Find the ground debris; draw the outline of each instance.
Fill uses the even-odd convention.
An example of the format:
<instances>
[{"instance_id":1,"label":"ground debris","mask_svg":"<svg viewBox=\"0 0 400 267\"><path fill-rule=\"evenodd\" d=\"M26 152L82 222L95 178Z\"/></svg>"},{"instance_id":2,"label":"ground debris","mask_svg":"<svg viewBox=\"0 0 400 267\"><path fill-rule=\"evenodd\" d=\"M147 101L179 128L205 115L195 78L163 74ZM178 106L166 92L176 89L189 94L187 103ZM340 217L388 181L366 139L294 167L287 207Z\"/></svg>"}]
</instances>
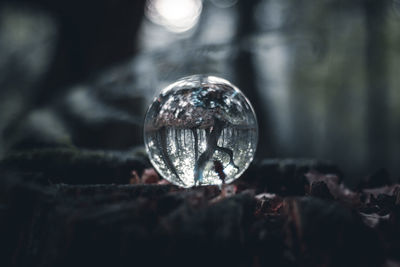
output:
<instances>
[{"instance_id":1,"label":"ground debris","mask_svg":"<svg viewBox=\"0 0 400 267\"><path fill-rule=\"evenodd\" d=\"M154 169L142 167L147 163L140 164L141 169L131 168L124 183L93 183L95 177L86 177L90 172L79 174L80 184L71 181L77 181L78 177L69 178L75 171L60 174L60 182L53 177L55 170L41 165L45 160L33 160L40 166L30 169L32 164L23 157L14 157L3 163L0 175L1 209L0 232L5 249L1 252L5 263L1 266L111 266L157 266L161 265L190 266L382 266L394 266L400 259L398 253L400 246L400 185L394 184L371 188L350 189L343 182L342 175L336 167L312 161L284 161L272 160L257 162L234 184L219 186L204 186L184 189L162 182ZM78 160L84 158L88 167L94 162L119 162L116 166L125 162L105 154L78 154ZM27 162L19 172L11 162ZM72 152L63 152L63 158L69 159ZM67 161L66 166L78 166ZM53 162L62 162L53 157Z\"/></svg>"}]
</instances>

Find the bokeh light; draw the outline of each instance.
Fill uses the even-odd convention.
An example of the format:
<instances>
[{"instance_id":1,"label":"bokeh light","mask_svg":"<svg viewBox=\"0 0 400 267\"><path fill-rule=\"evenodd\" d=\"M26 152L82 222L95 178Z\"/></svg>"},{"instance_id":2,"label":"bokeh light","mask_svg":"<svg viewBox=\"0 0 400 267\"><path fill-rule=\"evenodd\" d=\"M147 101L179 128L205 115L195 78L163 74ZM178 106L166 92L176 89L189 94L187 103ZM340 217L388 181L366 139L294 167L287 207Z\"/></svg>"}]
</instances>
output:
<instances>
[{"instance_id":1,"label":"bokeh light","mask_svg":"<svg viewBox=\"0 0 400 267\"><path fill-rule=\"evenodd\" d=\"M180 33L185 32L193 28L197 23L202 10L202 0L148 0L146 8L146 15L148 19L154 23L164 27L168 30L175 33Z\"/></svg>"}]
</instances>

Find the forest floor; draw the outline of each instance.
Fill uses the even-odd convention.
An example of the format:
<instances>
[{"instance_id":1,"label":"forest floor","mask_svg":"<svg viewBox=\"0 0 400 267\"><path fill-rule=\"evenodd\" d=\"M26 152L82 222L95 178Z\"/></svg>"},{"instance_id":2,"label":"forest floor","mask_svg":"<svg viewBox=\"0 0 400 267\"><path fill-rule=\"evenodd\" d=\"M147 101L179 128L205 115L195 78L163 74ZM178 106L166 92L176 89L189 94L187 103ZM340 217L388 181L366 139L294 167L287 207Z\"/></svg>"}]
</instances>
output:
<instances>
[{"instance_id":1,"label":"forest floor","mask_svg":"<svg viewBox=\"0 0 400 267\"><path fill-rule=\"evenodd\" d=\"M233 183L222 187L206 186L184 189L172 185L161 179L151 167L143 153L137 151L134 158L125 158L119 155L97 152L66 149L45 149L11 154L1 162L0 204L1 266L357 266L400 266L400 185L392 181L385 170L380 170L368 177L356 188L348 188L343 182L343 173L333 163L310 160L283 160L273 159L255 160L243 176Z\"/></svg>"}]
</instances>

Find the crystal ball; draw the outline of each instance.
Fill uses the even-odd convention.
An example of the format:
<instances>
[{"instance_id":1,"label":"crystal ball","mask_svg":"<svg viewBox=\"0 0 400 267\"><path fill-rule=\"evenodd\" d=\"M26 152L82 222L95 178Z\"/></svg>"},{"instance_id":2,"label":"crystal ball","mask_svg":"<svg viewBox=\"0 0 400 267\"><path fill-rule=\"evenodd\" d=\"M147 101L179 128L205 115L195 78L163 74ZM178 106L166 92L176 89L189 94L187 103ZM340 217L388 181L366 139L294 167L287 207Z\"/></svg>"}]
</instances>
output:
<instances>
[{"instance_id":1,"label":"crystal ball","mask_svg":"<svg viewBox=\"0 0 400 267\"><path fill-rule=\"evenodd\" d=\"M234 181L247 169L253 159L256 149L258 138L258 126L254 111L249 101L241 91L227 80L212 76L194 75L180 79L163 89L150 106L145 116L144 129L144 142L151 162L157 171L168 181L178 186L189 187L200 185L220 185Z\"/></svg>"}]
</instances>

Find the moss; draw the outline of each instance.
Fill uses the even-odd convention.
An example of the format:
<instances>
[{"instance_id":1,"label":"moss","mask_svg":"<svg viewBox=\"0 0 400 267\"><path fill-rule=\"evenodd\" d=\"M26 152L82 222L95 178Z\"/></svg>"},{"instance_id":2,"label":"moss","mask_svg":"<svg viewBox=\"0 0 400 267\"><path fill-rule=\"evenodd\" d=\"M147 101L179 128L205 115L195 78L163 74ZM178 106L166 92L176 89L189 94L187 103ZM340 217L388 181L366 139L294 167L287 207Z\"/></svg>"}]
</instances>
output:
<instances>
[{"instance_id":1,"label":"moss","mask_svg":"<svg viewBox=\"0 0 400 267\"><path fill-rule=\"evenodd\" d=\"M132 170L137 170L140 174L146 166L146 160L138 155L126 156L103 151L94 151L82 150L74 148L44 148L13 152L8 154L0 164L4 168L20 172L31 173L35 173L40 175L40 181L45 183L49 182L54 183L84 184L113 183L128 183Z\"/></svg>"}]
</instances>

